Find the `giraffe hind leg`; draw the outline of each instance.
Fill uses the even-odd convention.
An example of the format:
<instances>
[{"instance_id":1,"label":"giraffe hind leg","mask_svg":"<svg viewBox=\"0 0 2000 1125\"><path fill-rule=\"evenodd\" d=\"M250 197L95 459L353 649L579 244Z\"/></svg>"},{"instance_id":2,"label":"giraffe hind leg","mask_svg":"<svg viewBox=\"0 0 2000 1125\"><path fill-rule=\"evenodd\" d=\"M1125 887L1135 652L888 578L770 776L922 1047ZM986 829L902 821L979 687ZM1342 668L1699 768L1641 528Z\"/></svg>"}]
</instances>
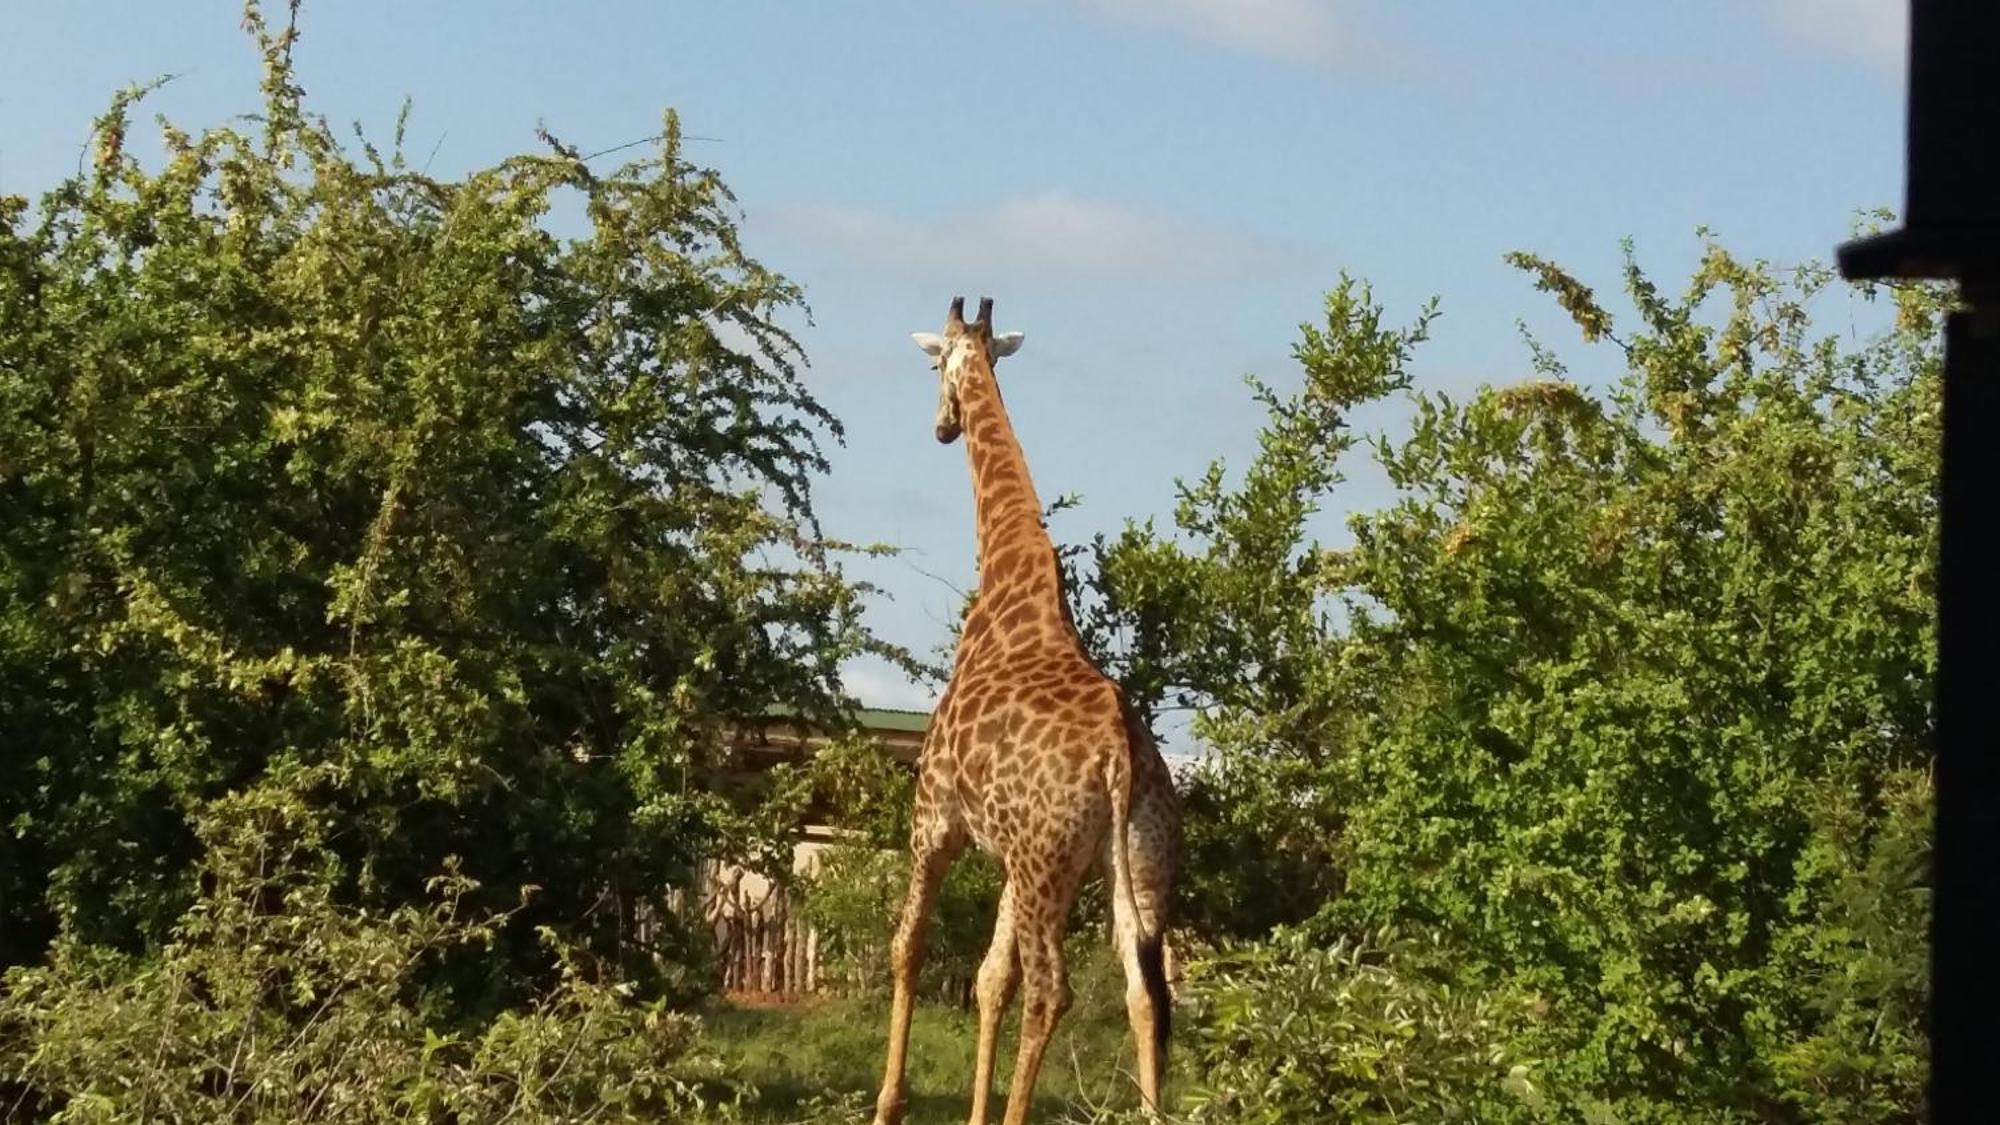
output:
<instances>
[{"instance_id":1,"label":"giraffe hind leg","mask_svg":"<svg viewBox=\"0 0 2000 1125\"><path fill-rule=\"evenodd\" d=\"M1011 879L1003 888L999 901L993 938L977 976L979 1024L970 1125L986 1125L989 1112L1000 1027L1021 978L1021 970L1014 927L1013 884Z\"/></svg>"},{"instance_id":2,"label":"giraffe hind leg","mask_svg":"<svg viewBox=\"0 0 2000 1125\"><path fill-rule=\"evenodd\" d=\"M1080 824L1075 832L1044 841L1029 862L1018 866L1010 856L1010 883L1013 887L1012 916L1021 974L1022 1008L1019 1038L1004 1120L1005 1125L1022 1125L1026 1122L1044 1056L1056 1029L1072 1000L1064 954L1064 937L1069 913L1095 850Z\"/></svg>"},{"instance_id":3,"label":"giraffe hind leg","mask_svg":"<svg viewBox=\"0 0 2000 1125\"><path fill-rule=\"evenodd\" d=\"M1022 978L1023 1004L1017 1052L1004 1119L1005 1125L1022 1125L1027 1119L1042 1062L1055 1030L1072 999L1063 952L1061 917L1052 922L1044 916L1017 922Z\"/></svg>"},{"instance_id":4,"label":"giraffe hind leg","mask_svg":"<svg viewBox=\"0 0 2000 1125\"><path fill-rule=\"evenodd\" d=\"M1136 785L1126 843L1127 868L1131 886L1129 895L1111 886L1114 946L1126 979L1126 1008L1134 1039L1142 1101L1149 1113L1160 1112L1171 1024L1171 996L1165 966L1165 930L1175 864L1174 840L1178 837L1178 816L1169 791ZM1110 851L1117 841L1107 838L1106 873L1115 876L1116 862Z\"/></svg>"},{"instance_id":5,"label":"giraffe hind leg","mask_svg":"<svg viewBox=\"0 0 2000 1125\"><path fill-rule=\"evenodd\" d=\"M961 837L940 827L920 825L913 831L910 882L891 947L892 997L885 1070L874 1119L877 1125L897 1125L903 1119L907 1096L907 1051L917 983L938 891L951 864L964 845Z\"/></svg>"},{"instance_id":6,"label":"giraffe hind leg","mask_svg":"<svg viewBox=\"0 0 2000 1125\"><path fill-rule=\"evenodd\" d=\"M1125 1002L1134 1042L1142 1101L1150 1115L1160 1110L1170 1023L1171 1003L1164 965L1164 937L1157 911L1147 911L1147 897L1121 895L1114 886L1110 895L1113 918L1113 941L1126 981Z\"/></svg>"}]
</instances>

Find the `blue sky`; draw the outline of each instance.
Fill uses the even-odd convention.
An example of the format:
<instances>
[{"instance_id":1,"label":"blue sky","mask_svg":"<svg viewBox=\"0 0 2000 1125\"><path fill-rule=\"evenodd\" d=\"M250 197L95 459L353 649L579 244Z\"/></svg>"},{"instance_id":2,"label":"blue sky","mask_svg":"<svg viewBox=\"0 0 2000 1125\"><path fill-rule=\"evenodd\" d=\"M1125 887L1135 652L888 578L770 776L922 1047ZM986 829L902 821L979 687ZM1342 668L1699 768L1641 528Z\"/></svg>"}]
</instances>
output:
<instances>
[{"instance_id":1,"label":"blue sky","mask_svg":"<svg viewBox=\"0 0 2000 1125\"><path fill-rule=\"evenodd\" d=\"M1620 237L1634 237L1643 263L1666 279L1692 266L1702 223L1739 251L1787 263L1829 255L1859 208L1900 204L1905 0L1677 0L1672 4L1346 0L1049 0L539 4L309 1L296 60L313 105L384 138L405 95L415 102L408 147L448 176L533 146L537 121L589 152L651 135L665 106L678 108L695 158L720 170L739 195L751 251L806 286L814 323L802 331L814 390L849 426L819 493L822 519L837 536L903 545L909 554L858 569L892 594L872 615L880 633L923 652L939 644L973 575L971 505L963 453L930 438L936 384L907 333L937 328L952 294L995 296L999 326L1029 337L1000 376L1043 497L1081 492L1085 507L1058 518L1057 536L1074 540L1170 509L1174 480L1220 455L1239 465L1251 451L1259 415L1240 385L1246 371L1288 385L1290 343L1342 269L1369 281L1399 321L1435 293L1444 314L1414 363L1420 387L1458 391L1527 374L1516 319L1567 345L1574 334L1500 255L1531 248L1614 290ZM75 170L89 122L119 85L176 72L150 106L189 128L256 108L255 65L232 0L164 4L0 2L0 192L39 192ZM920 706L927 693L870 664L849 677L864 703ZM1339 538L1343 513L1383 502L1381 480L1358 470L1323 514L1328 538ZM1605 378L1614 356L1587 351L1574 364L1581 378Z\"/></svg>"}]
</instances>

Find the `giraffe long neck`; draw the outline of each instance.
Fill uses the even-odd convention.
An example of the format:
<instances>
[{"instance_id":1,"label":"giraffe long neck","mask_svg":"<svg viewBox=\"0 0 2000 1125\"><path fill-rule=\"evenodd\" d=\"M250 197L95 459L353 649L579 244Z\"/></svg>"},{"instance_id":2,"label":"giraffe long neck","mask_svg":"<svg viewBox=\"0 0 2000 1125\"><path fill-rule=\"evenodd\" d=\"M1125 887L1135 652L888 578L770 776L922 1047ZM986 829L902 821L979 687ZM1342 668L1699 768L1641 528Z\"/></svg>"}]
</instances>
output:
<instances>
[{"instance_id":1,"label":"giraffe long neck","mask_svg":"<svg viewBox=\"0 0 2000 1125\"><path fill-rule=\"evenodd\" d=\"M959 399L975 497L981 602L990 607L1000 600L1022 596L1051 599L1062 605L1062 592L1053 545L1042 523L1042 510L1021 448L1010 421L990 365L971 360L959 383Z\"/></svg>"}]
</instances>

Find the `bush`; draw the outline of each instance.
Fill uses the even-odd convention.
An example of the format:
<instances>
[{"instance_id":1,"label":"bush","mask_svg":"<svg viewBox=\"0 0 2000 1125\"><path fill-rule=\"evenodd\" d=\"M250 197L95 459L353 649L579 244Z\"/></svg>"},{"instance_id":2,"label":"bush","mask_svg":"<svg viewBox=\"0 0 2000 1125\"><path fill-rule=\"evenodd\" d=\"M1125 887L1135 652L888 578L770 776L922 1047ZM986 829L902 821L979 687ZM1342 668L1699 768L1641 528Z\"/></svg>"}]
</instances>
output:
<instances>
[{"instance_id":1,"label":"bush","mask_svg":"<svg viewBox=\"0 0 2000 1125\"><path fill-rule=\"evenodd\" d=\"M824 971L843 988L867 992L886 990L889 981L887 949L907 890L910 858L904 850L862 847L830 848L819 871L805 883L806 911L818 935L818 947ZM918 986L920 995L963 1006L972 1005L975 976L991 939L1003 877L999 864L983 853L970 849L956 862L941 887Z\"/></svg>"},{"instance_id":2,"label":"bush","mask_svg":"<svg viewBox=\"0 0 2000 1125\"><path fill-rule=\"evenodd\" d=\"M1263 943L1191 966L1184 1014L1188 1029L1178 1042L1198 1088L1182 1099L1188 1122L1263 1125L1312 1120L1354 1122L1499 1122L1528 1119L1549 1106L1538 1084L1538 1063L1515 1055L1509 1043L1516 1028L1532 1018L1529 998L1458 992L1420 963L1438 950L1387 932L1364 940L1316 941L1303 931L1284 931Z\"/></svg>"},{"instance_id":3,"label":"bush","mask_svg":"<svg viewBox=\"0 0 2000 1125\"><path fill-rule=\"evenodd\" d=\"M1802 983L1802 1012L1796 1022L1776 1028L1767 1046L1787 1100L1802 1114L1825 1121L1918 1121L1923 1115L1929 1045L1924 1032L1929 994L1930 863L1934 806L1933 777L1926 771L1906 771L1887 778L1875 813L1850 794L1830 794L1818 817L1822 830L1804 864L1827 896L1823 925L1792 931L1776 950L1786 980Z\"/></svg>"},{"instance_id":4,"label":"bush","mask_svg":"<svg viewBox=\"0 0 2000 1125\"><path fill-rule=\"evenodd\" d=\"M265 65L261 127L187 133L163 121L164 159L148 168L126 144L142 89L121 94L95 126L89 168L40 200L0 197L0 730L0 818L11 838L0 876L0 965L35 962L60 926L78 940L138 951L164 938L196 894L193 819L206 802L282 769L333 766L318 801L352 896L385 907L424 901L424 881L455 853L505 907L505 887L545 888L463 972L463 1005L491 1012L553 966L533 928L549 925L667 993L701 988L685 933L637 922L707 854L774 851L776 818L752 817L756 796L720 793L716 723L778 704L835 723L841 661L874 645L811 509L811 486L840 427L805 389L783 320L799 310L799 290L745 253L727 186L685 159L671 112L651 157L608 170L558 141L451 181L421 174L394 149L347 141L309 112L290 63L297 30L267 26L254 0L246 20ZM558 207L581 220L575 237L557 238L544 219Z\"/></svg>"},{"instance_id":5,"label":"bush","mask_svg":"<svg viewBox=\"0 0 2000 1125\"><path fill-rule=\"evenodd\" d=\"M378 911L339 906L332 887L339 864L326 848L320 815L294 793L268 785L217 802L197 825L204 848L200 896L156 955L137 957L63 938L45 966L9 970L0 1003L0 1081L10 1104L8 1115L75 1123L141 1120L174 1122L575 1121L707 1120L734 1105L719 1065L698 1048L699 1021L632 998L630 986L608 982L590 960L544 931L560 970L554 985L531 1003L477 1030L450 1030L437 1023L427 1002L427 971L452 952L492 942L509 915L477 913L468 901L476 885L453 868L432 880L430 902Z\"/></svg>"},{"instance_id":6,"label":"bush","mask_svg":"<svg viewBox=\"0 0 2000 1125\"><path fill-rule=\"evenodd\" d=\"M1514 258L1626 372L1602 393L1572 380L1553 350L1529 340L1535 380L1466 397L1412 392L1405 364L1429 317L1391 329L1362 286L1343 283L1297 349L1305 383L1289 396L1259 387L1271 414L1256 458L1234 484L1218 466L1184 490L1174 540L1141 526L1097 547L1095 588L1078 613L1134 689L1202 706L1196 729L1219 748L1189 829L1194 910L1245 937L1287 915L1230 897L1232 868L1199 871L1214 858L1284 850L1302 898L1281 907L1330 939L1404 925L1435 935L1455 991L1542 996L1549 1009L1507 1046L1546 1063L1540 1085L1608 1121L1916 1121L1923 1106L1932 706L1941 291L1919 287L1857 291L1893 303L1894 325L1872 336L1814 335L1812 306L1840 296L1827 270L1741 261L1710 240L1683 295L1664 294L1628 254L1623 286L1636 315L1628 325L1560 267L1525 254ZM1397 502L1349 520L1353 545L1335 550L1313 539L1309 519L1356 440L1347 415L1364 402L1407 391L1410 431L1371 440Z\"/></svg>"}]
</instances>

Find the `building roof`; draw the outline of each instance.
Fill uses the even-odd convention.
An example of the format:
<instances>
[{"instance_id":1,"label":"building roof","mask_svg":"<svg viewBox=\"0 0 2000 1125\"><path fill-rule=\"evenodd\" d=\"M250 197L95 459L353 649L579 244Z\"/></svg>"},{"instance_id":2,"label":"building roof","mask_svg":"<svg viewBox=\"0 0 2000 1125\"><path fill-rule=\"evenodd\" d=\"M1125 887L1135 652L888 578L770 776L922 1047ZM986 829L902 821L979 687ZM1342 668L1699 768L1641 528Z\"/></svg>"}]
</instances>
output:
<instances>
[{"instance_id":1,"label":"building roof","mask_svg":"<svg viewBox=\"0 0 2000 1125\"><path fill-rule=\"evenodd\" d=\"M931 715L925 711L878 708L861 708L852 712L852 717L862 726L871 730L921 733L927 729ZM764 712L765 716L773 718L783 718L797 716L796 708L783 704L771 704Z\"/></svg>"},{"instance_id":2,"label":"building roof","mask_svg":"<svg viewBox=\"0 0 2000 1125\"><path fill-rule=\"evenodd\" d=\"M868 728L914 732L921 732L927 729L932 713L924 711L893 709L865 708L856 712L857 721Z\"/></svg>"}]
</instances>

